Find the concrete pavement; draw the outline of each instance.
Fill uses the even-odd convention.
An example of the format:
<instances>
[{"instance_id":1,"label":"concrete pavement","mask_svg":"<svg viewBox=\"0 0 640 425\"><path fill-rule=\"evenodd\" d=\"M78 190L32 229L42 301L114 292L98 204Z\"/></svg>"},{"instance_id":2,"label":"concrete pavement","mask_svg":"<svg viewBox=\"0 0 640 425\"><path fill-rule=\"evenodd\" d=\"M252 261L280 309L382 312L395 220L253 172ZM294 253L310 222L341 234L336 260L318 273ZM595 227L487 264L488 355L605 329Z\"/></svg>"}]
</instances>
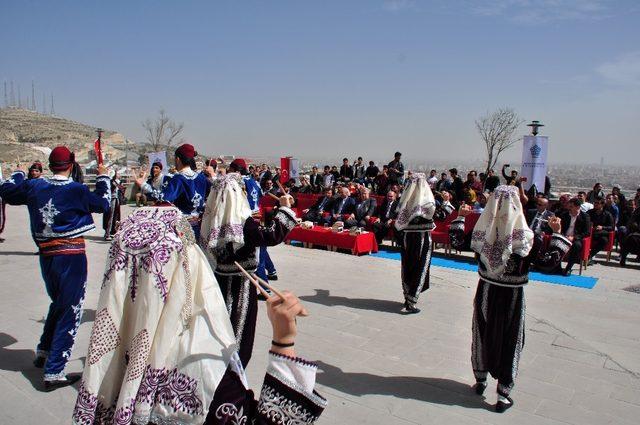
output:
<instances>
[{"instance_id":1,"label":"concrete pavement","mask_svg":"<svg viewBox=\"0 0 640 425\"><path fill-rule=\"evenodd\" d=\"M400 266L399 261L285 246L269 249L280 276L277 286L295 291L311 311L311 317L299 321L298 353L321 364L317 389L331 401L319 424L505 424L633 424L640 415L640 295L622 289L638 283L640 267L621 269L610 264L590 267L587 274L601 278L595 288L590 290L533 282L525 289L527 308L525 346L513 395L516 405L502 416L492 412L495 396L493 380L483 399L472 392L473 377L470 362L472 300L478 277L472 272L432 267L432 286L420 299L421 314L408 316L398 314L401 307ZM3 424L68 424L78 389L66 388L50 393L41 392L41 372L31 365L49 301L40 274L36 248L29 235L26 208L7 207L6 243L0 245L0 405ZM90 273L85 314L68 372L82 372L108 244L101 240L101 230L88 237ZM250 385L259 390L266 363L266 355L270 342L270 327L265 313L261 310L253 358L248 370Z\"/></svg>"}]
</instances>

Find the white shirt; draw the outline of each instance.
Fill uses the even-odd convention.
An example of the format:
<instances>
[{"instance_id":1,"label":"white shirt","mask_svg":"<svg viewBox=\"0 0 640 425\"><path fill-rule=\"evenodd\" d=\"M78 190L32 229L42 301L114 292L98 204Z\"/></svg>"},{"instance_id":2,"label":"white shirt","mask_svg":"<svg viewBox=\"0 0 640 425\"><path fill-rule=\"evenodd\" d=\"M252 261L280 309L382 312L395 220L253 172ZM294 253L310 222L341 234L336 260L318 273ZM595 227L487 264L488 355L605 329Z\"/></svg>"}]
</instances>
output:
<instances>
[{"instance_id":1,"label":"white shirt","mask_svg":"<svg viewBox=\"0 0 640 425\"><path fill-rule=\"evenodd\" d=\"M565 237L566 236L574 236L575 230L575 224L577 219L577 215L575 216L570 215L570 223L568 228L567 229Z\"/></svg>"},{"instance_id":2,"label":"white shirt","mask_svg":"<svg viewBox=\"0 0 640 425\"><path fill-rule=\"evenodd\" d=\"M593 204L588 202L583 202L580 207L582 212L586 212L585 213L594 208L594 206Z\"/></svg>"}]
</instances>

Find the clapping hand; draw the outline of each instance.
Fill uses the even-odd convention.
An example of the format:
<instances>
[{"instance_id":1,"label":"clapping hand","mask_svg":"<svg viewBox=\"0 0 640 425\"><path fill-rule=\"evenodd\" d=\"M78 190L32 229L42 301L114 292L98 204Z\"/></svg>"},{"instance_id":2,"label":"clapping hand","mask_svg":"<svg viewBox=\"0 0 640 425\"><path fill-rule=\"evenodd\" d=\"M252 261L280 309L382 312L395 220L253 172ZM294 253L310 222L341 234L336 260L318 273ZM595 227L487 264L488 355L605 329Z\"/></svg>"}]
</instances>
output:
<instances>
[{"instance_id":1,"label":"clapping hand","mask_svg":"<svg viewBox=\"0 0 640 425\"><path fill-rule=\"evenodd\" d=\"M548 224L554 233L560 233L561 229L561 219L558 217L552 217L548 219Z\"/></svg>"}]
</instances>

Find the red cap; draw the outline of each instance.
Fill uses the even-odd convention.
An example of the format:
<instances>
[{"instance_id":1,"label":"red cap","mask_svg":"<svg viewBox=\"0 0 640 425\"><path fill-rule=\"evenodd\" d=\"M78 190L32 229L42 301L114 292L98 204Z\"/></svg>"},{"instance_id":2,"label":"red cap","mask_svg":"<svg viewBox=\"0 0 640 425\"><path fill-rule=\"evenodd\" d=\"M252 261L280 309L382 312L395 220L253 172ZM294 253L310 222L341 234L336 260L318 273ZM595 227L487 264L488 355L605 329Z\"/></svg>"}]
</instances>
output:
<instances>
[{"instance_id":1,"label":"red cap","mask_svg":"<svg viewBox=\"0 0 640 425\"><path fill-rule=\"evenodd\" d=\"M233 160L230 165L232 165L236 167L236 168L240 170L247 169L247 164L245 159L241 158L237 158Z\"/></svg>"},{"instance_id":2,"label":"red cap","mask_svg":"<svg viewBox=\"0 0 640 425\"><path fill-rule=\"evenodd\" d=\"M198 154L195 150L193 146L193 145L185 143L176 149L175 154L181 156L186 159L191 159L195 158Z\"/></svg>"},{"instance_id":3,"label":"red cap","mask_svg":"<svg viewBox=\"0 0 640 425\"><path fill-rule=\"evenodd\" d=\"M64 171L68 169L72 166L75 161L75 155L67 147L63 146L56 146L52 151L49 157L49 167L53 172L60 171Z\"/></svg>"}]
</instances>

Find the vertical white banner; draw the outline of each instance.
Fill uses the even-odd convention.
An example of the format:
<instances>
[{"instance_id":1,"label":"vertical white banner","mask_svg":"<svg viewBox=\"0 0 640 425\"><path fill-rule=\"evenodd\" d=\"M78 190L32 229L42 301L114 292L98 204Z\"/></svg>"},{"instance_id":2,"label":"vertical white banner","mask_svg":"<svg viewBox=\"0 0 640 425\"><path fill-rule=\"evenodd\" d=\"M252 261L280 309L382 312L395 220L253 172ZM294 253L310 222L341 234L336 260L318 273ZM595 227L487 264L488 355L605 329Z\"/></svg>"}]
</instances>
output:
<instances>
[{"instance_id":1,"label":"vertical white banner","mask_svg":"<svg viewBox=\"0 0 640 425\"><path fill-rule=\"evenodd\" d=\"M161 163L163 167L162 170L162 174L166 175L169 171L169 168L167 162L166 153L167 152L164 151L160 152L153 152L146 154L148 155L149 163L149 172L151 171L150 169L153 163L157 162Z\"/></svg>"},{"instance_id":2,"label":"vertical white banner","mask_svg":"<svg viewBox=\"0 0 640 425\"><path fill-rule=\"evenodd\" d=\"M297 184L299 181L299 159L295 158L291 158L289 163L290 167L290 177L291 179L295 179Z\"/></svg>"},{"instance_id":3,"label":"vertical white banner","mask_svg":"<svg viewBox=\"0 0 640 425\"><path fill-rule=\"evenodd\" d=\"M538 192L544 192L545 184L545 179L547 172L548 136L538 136L526 135L523 139L522 161L521 172L521 176L528 179L523 185L524 190L529 190L534 183Z\"/></svg>"}]
</instances>

